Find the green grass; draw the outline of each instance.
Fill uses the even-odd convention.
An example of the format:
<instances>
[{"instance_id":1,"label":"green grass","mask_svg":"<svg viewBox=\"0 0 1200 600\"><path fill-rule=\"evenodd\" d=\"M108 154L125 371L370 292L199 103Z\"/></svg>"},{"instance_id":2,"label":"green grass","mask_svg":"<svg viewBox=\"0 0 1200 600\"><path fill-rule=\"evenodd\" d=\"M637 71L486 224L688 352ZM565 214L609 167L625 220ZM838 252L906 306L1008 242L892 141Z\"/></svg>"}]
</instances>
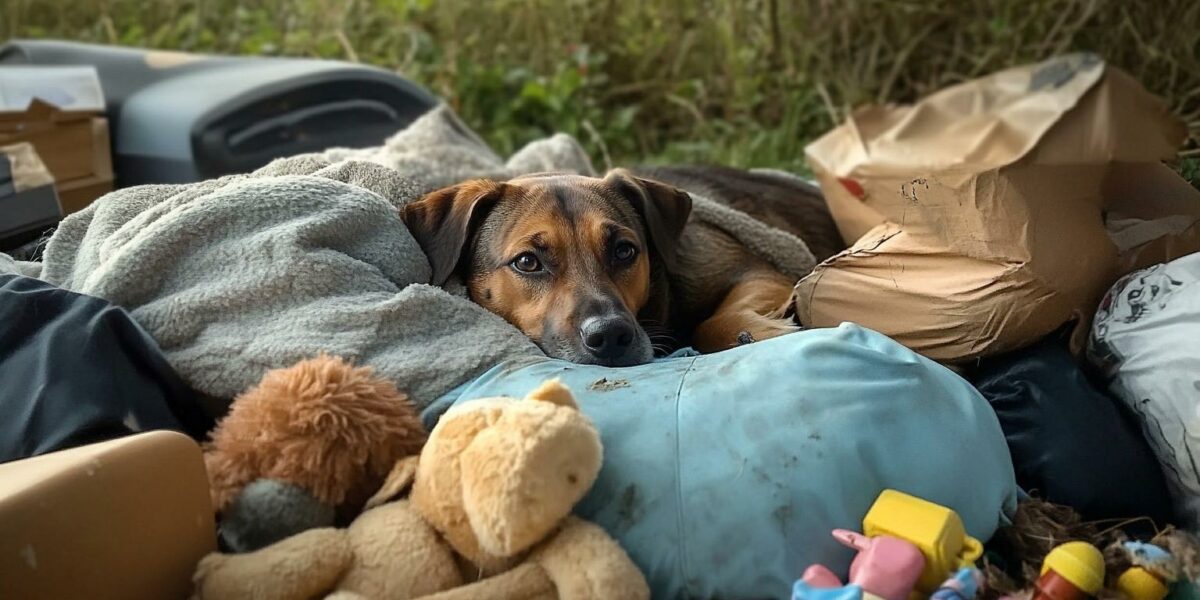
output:
<instances>
[{"instance_id":1,"label":"green grass","mask_svg":"<svg viewBox=\"0 0 1200 600\"><path fill-rule=\"evenodd\" d=\"M1200 3L1195 0L446 0L94 0L8 0L0 21L0 36L54 37L191 51L328 57L371 63L400 71L448 100L499 152L506 153L551 131L567 131L582 140L599 166L637 162L707 162L804 170L803 146L839 122L848 109L869 102L910 101L931 90L1006 67L1074 50L1095 51L1141 80L1150 90L1167 98L1193 134L1177 165L1194 183L1200 183Z\"/></svg>"}]
</instances>

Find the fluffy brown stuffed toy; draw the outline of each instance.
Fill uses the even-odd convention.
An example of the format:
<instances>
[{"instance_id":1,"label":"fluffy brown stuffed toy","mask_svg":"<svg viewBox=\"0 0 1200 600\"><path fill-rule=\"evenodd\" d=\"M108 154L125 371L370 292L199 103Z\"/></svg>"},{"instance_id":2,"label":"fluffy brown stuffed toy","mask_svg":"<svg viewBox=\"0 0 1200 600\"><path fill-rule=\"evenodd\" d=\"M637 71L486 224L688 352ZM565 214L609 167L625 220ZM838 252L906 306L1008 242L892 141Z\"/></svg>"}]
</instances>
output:
<instances>
[{"instance_id":1,"label":"fluffy brown stuffed toy","mask_svg":"<svg viewBox=\"0 0 1200 600\"><path fill-rule=\"evenodd\" d=\"M577 406L570 391L558 381L548 381L521 400L501 397L475 400L450 408L441 418L420 455L400 460L382 488L367 504L369 508L345 529L323 528L309 530L253 552L236 554L211 553L195 569L193 600L257 599L262 600L483 600L649 600L648 583L624 550L600 527L570 514L599 475L603 453L599 433Z\"/></svg>"},{"instance_id":2,"label":"fluffy brown stuffed toy","mask_svg":"<svg viewBox=\"0 0 1200 600\"><path fill-rule=\"evenodd\" d=\"M227 416L218 425L204 451L215 511L224 511L244 487L258 480L272 480L292 485L311 494L321 504L354 514L382 483L399 458L418 454L427 436L408 398L386 379L373 376L370 367L356 367L340 358L322 355L286 368L268 371L260 383L235 399Z\"/></svg>"}]
</instances>

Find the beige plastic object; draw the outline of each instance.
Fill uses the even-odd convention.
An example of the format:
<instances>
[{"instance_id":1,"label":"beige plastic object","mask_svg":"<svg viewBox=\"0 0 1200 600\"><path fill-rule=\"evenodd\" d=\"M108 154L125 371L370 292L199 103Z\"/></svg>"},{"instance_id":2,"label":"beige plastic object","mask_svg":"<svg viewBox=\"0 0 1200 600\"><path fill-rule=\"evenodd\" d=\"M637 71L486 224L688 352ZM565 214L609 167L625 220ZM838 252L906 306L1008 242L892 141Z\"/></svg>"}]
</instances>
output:
<instances>
[{"instance_id":1,"label":"beige plastic object","mask_svg":"<svg viewBox=\"0 0 1200 600\"><path fill-rule=\"evenodd\" d=\"M176 432L156 431L0 465L0 597L28 600L86 598L93 600L183 599L190 593L192 573L199 559L216 548L215 529L204 466L197 443Z\"/></svg>"},{"instance_id":2,"label":"beige plastic object","mask_svg":"<svg viewBox=\"0 0 1200 600\"><path fill-rule=\"evenodd\" d=\"M22 142L0 147L0 154L6 156L9 162L11 171L11 178L14 190L19 193L30 189L53 184L54 179L32 145L26 142Z\"/></svg>"},{"instance_id":3,"label":"beige plastic object","mask_svg":"<svg viewBox=\"0 0 1200 600\"><path fill-rule=\"evenodd\" d=\"M1004 71L942 90L910 106L867 107L807 148L807 155L849 250L821 265L797 285L793 299L799 320L808 327L829 327L848 320L874 329L929 357L953 364L1022 347L1077 317L1086 324L1103 292L1119 275L1138 264L1199 250L1200 194L1160 162L1174 156L1187 131L1183 123L1131 77L1090 55L1074 55ZM1105 224L1107 211L1120 213L1119 220ZM1122 234L1116 242L1110 237L1110 227Z\"/></svg>"}]
</instances>

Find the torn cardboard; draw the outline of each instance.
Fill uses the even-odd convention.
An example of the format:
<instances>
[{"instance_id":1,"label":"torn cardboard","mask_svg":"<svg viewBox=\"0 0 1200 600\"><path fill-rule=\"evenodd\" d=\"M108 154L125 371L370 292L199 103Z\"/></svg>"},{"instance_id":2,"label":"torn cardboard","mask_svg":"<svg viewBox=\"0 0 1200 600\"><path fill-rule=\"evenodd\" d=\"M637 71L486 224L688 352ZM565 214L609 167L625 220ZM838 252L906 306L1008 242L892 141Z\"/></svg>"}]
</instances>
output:
<instances>
[{"instance_id":1,"label":"torn cardboard","mask_svg":"<svg viewBox=\"0 0 1200 600\"><path fill-rule=\"evenodd\" d=\"M1088 321L1102 292L1121 274L1149 261L1158 262L1200 249L1200 194L1160 161L1172 158L1187 134L1184 124L1131 77L1087 53L1008 70L940 91L911 106L868 107L855 112L848 121L805 149L841 232L851 247L818 267L797 284L793 298L798 319L806 326L821 327L852 321L882 332L930 358L954 364L1022 347L1074 319Z\"/></svg>"}]
</instances>

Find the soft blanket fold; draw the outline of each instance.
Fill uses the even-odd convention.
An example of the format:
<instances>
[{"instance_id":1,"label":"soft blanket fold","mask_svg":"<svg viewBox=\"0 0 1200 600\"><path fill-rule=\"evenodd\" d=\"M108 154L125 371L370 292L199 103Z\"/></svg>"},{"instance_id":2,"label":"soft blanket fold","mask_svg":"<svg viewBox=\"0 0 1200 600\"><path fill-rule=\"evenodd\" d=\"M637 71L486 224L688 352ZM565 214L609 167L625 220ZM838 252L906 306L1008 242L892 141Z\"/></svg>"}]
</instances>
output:
<instances>
[{"instance_id":1,"label":"soft blanket fold","mask_svg":"<svg viewBox=\"0 0 1200 600\"><path fill-rule=\"evenodd\" d=\"M220 401L212 410L220 413L228 400L257 381L266 369L284 366L325 351L369 365L407 390L421 407L507 358L539 355L541 351L517 330L460 295L428 285L431 267L399 218L397 208L439 187L478 177L505 178L529 172L557 170L596 174L576 140L561 134L532 143L504 162L444 106L432 111L376 149L338 149L279 160L253 173L182 185L150 185L118 190L64 220L46 246L42 264L20 263L0 254L0 271L34 275L66 289L105 298L128 309L159 343L169 360L191 386ZM730 232L785 272L800 278L812 268L812 256L801 240L699 196L694 215Z\"/></svg>"}]
</instances>

